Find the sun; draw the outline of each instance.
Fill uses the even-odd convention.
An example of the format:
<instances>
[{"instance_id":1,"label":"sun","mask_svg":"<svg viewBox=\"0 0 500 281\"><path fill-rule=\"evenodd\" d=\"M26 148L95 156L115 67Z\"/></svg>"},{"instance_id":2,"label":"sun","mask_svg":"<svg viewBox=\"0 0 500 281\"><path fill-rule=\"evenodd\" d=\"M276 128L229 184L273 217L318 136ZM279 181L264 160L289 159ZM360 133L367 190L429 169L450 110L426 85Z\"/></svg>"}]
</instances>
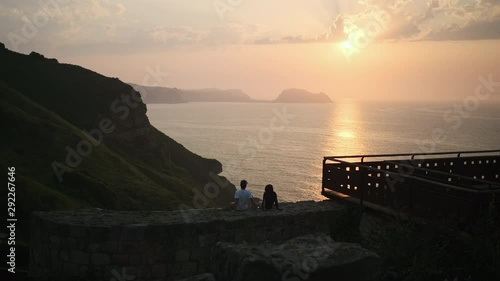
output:
<instances>
[{"instance_id":1,"label":"sun","mask_svg":"<svg viewBox=\"0 0 500 281\"><path fill-rule=\"evenodd\" d=\"M348 50L352 49L353 47L352 43L348 40L343 42L343 47Z\"/></svg>"}]
</instances>

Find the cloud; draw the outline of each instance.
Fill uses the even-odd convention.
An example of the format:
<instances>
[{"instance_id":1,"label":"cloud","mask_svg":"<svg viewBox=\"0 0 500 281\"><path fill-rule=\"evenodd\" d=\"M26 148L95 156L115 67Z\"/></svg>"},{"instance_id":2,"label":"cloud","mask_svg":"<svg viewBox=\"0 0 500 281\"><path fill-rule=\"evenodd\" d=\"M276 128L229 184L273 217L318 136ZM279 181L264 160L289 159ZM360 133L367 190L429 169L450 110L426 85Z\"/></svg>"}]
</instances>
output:
<instances>
[{"instance_id":1,"label":"cloud","mask_svg":"<svg viewBox=\"0 0 500 281\"><path fill-rule=\"evenodd\" d=\"M139 30L137 37L133 40L144 40L154 44L160 44L166 46L191 45L205 45L212 46L238 44L244 44L257 38L263 34L265 34L265 30L260 26L252 24L228 23L226 24L220 24L205 28L201 27L196 28L187 26L169 26L157 27L153 29Z\"/></svg>"},{"instance_id":2,"label":"cloud","mask_svg":"<svg viewBox=\"0 0 500 281\"><path fill-rule=\"evenodd\" d=\"M0 5L0 13L2 17L0 27L0 35L9 48L27 52L34 50L45 52L63 45L83 44L89 42L114 40L116 34L116 24L126 11L125 5L116 0L101 1L97 0L71 0L63 1L57 0L27 1L23 0L15 1L8 0Z\"/></svg>"},{"instance_id":3,"label":"cloud","mask_svg":"<svg viewBox=\"0 0 500 281\"><path fill-rule=\"evenodd\" d=\"M390 22L382 32L377 36L376 40L431 40L435 41L446 40L469 40L500 39L500 0L485 0L469 1L447 0L431 0L426 3L408 0L385 1L381 0L373 0L360 2L367 7L363 12L346 16L346 28L348 33L357 28L362 29L366 26L362 23L363 19L373 19L373 11L387 11L390 16Z\"/></svg>"},{"instance_id":4,"label":"cloud","mask_svg":"<svg viewBox=\"0 0 500 281\"><path fill-rule=\"evenodd\" d=\"M491 40L500 39L500 17L498 17L493 19L485 21L478 21L476 20L468 22L465 26L451 25L448 26L442 30L431 33L424 37L423 36L423 40L433 40L437 41L444 40Z\"/></svg>"},{"instance_id":5,"label":"cloud","mask_svg":"<svg viewBox=\"0 0 500 281\"><path fill-rule=\"evenodd\" d=\"M347 37L345 32L345 28L344 19L342 14L339 14L333 23L333 24L329 26L326 32L323 36L323 39L327 41L342 41L346 39Z\"/></svg>"},{"instance_id":6,"label":"cloud","mask_svg":"<svg viewBox=\"0 0 500 281\"><path fill-rule=\"evenodd\" d=\"M461 4L456 1L445 1L441 0L432 11L432 18L428 20L423 19L420 23L421 26L426 26L428 31L426 34L422 34L418 39L423 40L472 40L495 39L500 39L500 1L495 0L485 1L477 1L470 3Z\"/></svg>"},{"instance_id":7,"label":"cloud","mask_svg":"<svg viewBox=\"0 0 500 281\"><path fill-rule=\"evenodd\" d=\"M435 41L448 40L471 40L500 39L500 0L482 0L470 1L448 0L430 0L426 2L414 0L358 0L359 9L349 9L351 13L338 14L336 18L326 31L315 36L299 35L287 35L280 38L264 37L254 41L254 44L288 44L343 41L360 33L372 33L370 40L377 41L392 41L399 40L408 41L431 40Z\"/></svg>"},{"instance_id":8,"label":"cloud","mask_svg":"<svg viewBox=\"0 0 500 281\"><path fill-rule=\"evenodd\" d=\"M254 43L254 44L261 45L272 44L275 42L270 38L272 37L266 37L264 38L255 40Z\"/></svg>"},{"instance_id":9,"label":"cloud","mask_svg":"<svg viewBox=\"0 0 500 281\"><path fill-rule=\"evenodd\" d=\"M201 44L214 45L244 44L249 40L254 37L261 32L260 28L256 25L251 24L233 23L227 23L214 26L209 30L207 37Z\"/></svg>"},{"instance_id":10,"label":"cloud","mask_svg":"<svg viewBox=\"0 0 500 281\"><path fill-rule=\"evenodd\" d=\"M121 3L115 0L102 1L96 0L73 0L72 4L65 5L61 4L60 13L57 13L57 20L59 24L80 25L84 25L93 21L100 20L113 19L124 14L126 10L125 6Z\"/></svg>"},{"instance_id":11,"label":"cloud","mask_svg":"<svg viewBox=\"0 0 500 281\"><path fill-rule=\"evenodd\" d=\"M288 35L277 39L273 39L270 37L266 37L254 40L253 44L261 45L270 44L298 44L307 43L330 42L337 42L346 40L347 36L345 32L343 15L339 14L335 19L331 25L322 33L315 36L295 35Z\"/></svg>"},{"instance_id":12,"label":"cloud","mask_svg":"<svg viewBox=\"0 0 500 281\"><path fill-rule=\"evenodd\" d=\"M267 32L263 26L248 24L242 24L233 23L229 24L221 24L206 28L200 27L196 28L189 26L157 26L152 28L144 29L136 25L130 26L113 24L100 27L100 31L93 31L89 34L102 33L93 40L83 41L71 41L66 44L62 44L56 48L57 53L74 54L101 53L125 54L144 51L145 50L152 51L178 47L204 48L209 47L215 47L229 45L246 44L255 40ZM74 30L66 28L64 30L67 36L76 35L80 32L89 32L89 30L79 30L77 25ZM111 34L115 39L111 40L107 34Z\"/></svg>"},{"instance_id":13,"label":"cloud","mask_svg":"<svg viewBox=\"0 0 500 281\"><path fill-rule=\"evenodd\" d=\"M116 52L117 48L123 48L120 52L131 52L169 48L179 46L195 46L199 48L241 44L302 44L324 42L340 42L348 39L349 35L376 30L373 41L416 40L467 40L500 39L500 0L360 0L356 2L348 0L329 0L328 9L331 13L326 24L319 19L321 26L313 32L309 27L294 31L285 23L259 22L259 18L244 20L235 16L221 22L210 4L205 8L180 2L170 1L165 5L163 1L142 3L113 0L67 0L56 8L42 5L59 0L30 1L26 0L4 0L0 5L0 41L8 44L7 34L14 32L21 34L21 30L27 21L32 21L35 14L40 11L46 11L50 14L49 23L38 29L37 35L21 46L21 51L31 51L54 52L62 50L72 53L93 51L98 53ZM245 12L242 6L239 11Z\"/></svg>"},{"instance_id":14,"label":"cloud","mask_svg":"<svg viewBox=\"0 0 500 281\"><path fill-rule=\"evenodd\" d=\"M0 14L2 17L21 18L25 15L25 12L21 9L13 7L8 7L1 4L0 5Z\"/></svg>"},{"instance_id":15,"label":"cloud","mask_svg":"<svg viewBox=\"0 0 500 281\"><path fill-rule=\"evenodd\" d=\"M146 31L146 33L149 38L151 43L155 43L173 45L198 44L199 42L207 37L207 33L202 31L193 29L192 27L184 26L174 26L172 27L158 27L151 30Z\"/></svg>"}]
</instances>

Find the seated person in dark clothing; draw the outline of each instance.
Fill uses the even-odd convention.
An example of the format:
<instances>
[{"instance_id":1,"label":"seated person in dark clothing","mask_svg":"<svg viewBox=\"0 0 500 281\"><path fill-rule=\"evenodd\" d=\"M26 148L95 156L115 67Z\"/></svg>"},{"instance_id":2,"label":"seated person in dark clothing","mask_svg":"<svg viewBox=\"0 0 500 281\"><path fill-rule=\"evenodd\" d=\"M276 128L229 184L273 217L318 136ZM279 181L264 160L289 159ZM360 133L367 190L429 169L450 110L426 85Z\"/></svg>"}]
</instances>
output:
<instances>
[{"instance_id":1,"label":"seated person in dark clothing","mask_svg":"<svg viewBox=\"0 0 500 281\"><path fill-rule=\"evenodd\" d=\"M274 204L276 205L276 209L281 210L278 205L277 195L276 192L273 191L273 186L270 184L269 184L265 186L265 191L263 196L262 205L262 209L265 210L271 210Z\"/></svg>"}]
</instances>

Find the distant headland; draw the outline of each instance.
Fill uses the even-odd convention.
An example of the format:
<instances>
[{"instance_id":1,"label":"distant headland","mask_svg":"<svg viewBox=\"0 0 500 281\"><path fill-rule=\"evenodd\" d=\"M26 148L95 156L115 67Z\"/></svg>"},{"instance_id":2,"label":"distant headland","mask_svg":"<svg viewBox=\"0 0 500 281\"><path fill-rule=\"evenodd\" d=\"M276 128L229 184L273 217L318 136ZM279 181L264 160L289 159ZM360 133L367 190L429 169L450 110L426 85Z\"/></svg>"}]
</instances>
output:
<instances>
[{"instance_id":1,"label":"distant headland","mask_svg":"<svg viewBox=\"0 0 500 281\"><path fill-rule=\"evenodd\" d=\"M260 100L254 99L240 89L219 89L215 88L197 89L183 89L163 87L152 87L139 85L130 83L133 88L142 94L143 99L146 104L165 103L170 104L196 102L231 102L254 103L331 103L332 101L329 96L324 93L314 93L301 89L294 88L283 90L275 100Z\"/></svg>"},{"instance_id":2,"label":"distant headland","mask_svg":"<svg viewBox=\"0 0 500 281\"><path fill-rule=\"evenodd\" d=\"M177 103L200 102L254 102L255 100L239 89L219 89L215 88L197 89L184 89L161 87L152 87L142 86L134 84L130 84L133 88L141 93L144 98L145 103Z\"/></svg>"}]
</instances>

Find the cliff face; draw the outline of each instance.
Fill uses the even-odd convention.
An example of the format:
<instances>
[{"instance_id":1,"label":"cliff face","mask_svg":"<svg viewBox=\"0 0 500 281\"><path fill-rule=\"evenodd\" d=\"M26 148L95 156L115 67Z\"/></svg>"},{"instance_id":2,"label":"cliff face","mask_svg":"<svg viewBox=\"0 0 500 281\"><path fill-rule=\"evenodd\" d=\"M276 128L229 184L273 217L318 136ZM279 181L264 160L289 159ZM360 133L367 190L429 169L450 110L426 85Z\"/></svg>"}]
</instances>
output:
<instances>
[{"instance_id":1,"label":"cliff face","mask_svg":"<svg viewBox=\"0 0 500 281\"><path fill-rule=\"evenodd\" d=\"M330 103L333 101L324 93L319 93L315 94L302 89L287 89L282 92L274 102L289 103Z\"/></svg>"},{"instance_id":2,"label":"cliff face","mask_svg":"<svg viewBox=\"0 0 500 281\"><path fill-rule=\"evenodd\" d=\"M139 92L116 78L109 78L78 66L58 63L56 59L48 59L39 54L24 55L0 48L0 99L2 126L9 137L0 140L0 149L5 156L0 160L4 166L15 166L24 172L18 176L26 188L18 190L26 201L21 208L27 213L33 210L65 209L86 206L115 209L177 209L181 203L194 208L196 195L203 194L203 185L214 181L225 183L216 196L207 197L203 207L226 204L231 200L235 190L234 186L218 175L222 170L221 162L213 159L206 159L191 152L175 141L151 126L146 113L147 109Z\"/></svg>"}]
</instances>

